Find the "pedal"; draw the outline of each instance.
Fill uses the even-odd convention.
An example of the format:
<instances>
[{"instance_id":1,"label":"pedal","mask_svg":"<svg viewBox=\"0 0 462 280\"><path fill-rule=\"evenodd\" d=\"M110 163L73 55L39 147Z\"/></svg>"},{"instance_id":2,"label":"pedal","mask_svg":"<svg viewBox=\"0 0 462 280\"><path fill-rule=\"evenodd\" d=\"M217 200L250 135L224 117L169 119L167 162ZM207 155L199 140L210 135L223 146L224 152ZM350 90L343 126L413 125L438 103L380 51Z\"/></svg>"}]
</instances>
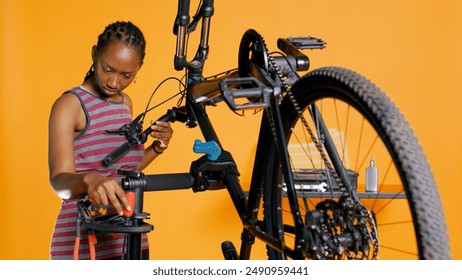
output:
<instances>
[{"instance_id":1,"label":"pedal","mask_svg":"<svg viewBox=\"0 0 462 280\"><path fill-rule=\"evenodd\" d=\"M321 39L309 36L307 37L291 37L287 38L288 41L293 44L296 48L301 49L323 49L325 48L327 43Z\"/></svg>"},{"instance_id":2,"label":"pedal","mask_svg":"<svg viewBox=\"0 0 462 280\"><path fill-rule=\"evenodd\" d=\"M257 79L253 77L240 77L238 78L229 78L225 79L220 82L220 88L225 101L232 110L256 109L267 108L270 102L270 98L274 91L269 87L265 85Z\"/></svg>"},{"instance_id":3,"label":"pedal","mask_svg":"<svg viewBox=\"0 0 462 280\"><path fill-rule=\"evenodd\" d=\"M224 241L221 245L223 254L225 260L238 260L239 258L237 251L235 248L235 247L231 241Z\"/></svg>"}]
</instances>

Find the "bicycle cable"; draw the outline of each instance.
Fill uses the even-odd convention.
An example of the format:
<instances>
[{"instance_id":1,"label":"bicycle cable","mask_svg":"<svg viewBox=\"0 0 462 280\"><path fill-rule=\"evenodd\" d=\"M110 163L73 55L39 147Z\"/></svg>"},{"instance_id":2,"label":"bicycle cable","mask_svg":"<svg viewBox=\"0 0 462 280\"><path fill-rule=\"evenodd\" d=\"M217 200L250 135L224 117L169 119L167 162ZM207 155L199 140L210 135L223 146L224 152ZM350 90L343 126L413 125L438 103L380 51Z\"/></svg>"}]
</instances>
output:
<instances>
[{"instance_id":1,"label":"bicycle cable","mask_svg":"<svg viewBox=\"0 0 462 280\"><path fill-rule=\"evenodd\" d=\"M160 106L171 100L177 96L179 95L184 96L185 94L185 89L186 87L182 80L179 79L175 77L168 77L158 84L157 86L151 94L146 105L146 107L143 113L141 114L142 116L140 120L141 124L143 122L145 117L147 113ZM161 102L150 108L149 107L152 100L155 94L161 86L169 80L176 80L179 84L179 88L180 86L179 92L173 95Z\"/></svg>"}]
</instances>

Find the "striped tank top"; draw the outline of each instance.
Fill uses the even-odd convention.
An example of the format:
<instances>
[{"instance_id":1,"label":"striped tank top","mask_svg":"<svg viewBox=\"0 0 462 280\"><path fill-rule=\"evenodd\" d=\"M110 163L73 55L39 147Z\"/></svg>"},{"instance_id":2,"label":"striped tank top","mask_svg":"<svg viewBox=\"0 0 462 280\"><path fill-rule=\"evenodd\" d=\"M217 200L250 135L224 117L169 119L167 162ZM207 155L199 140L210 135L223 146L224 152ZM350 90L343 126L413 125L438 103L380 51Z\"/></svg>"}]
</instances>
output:
<instances>
[{"instance_id":1,"label":"striped tank top","mask_svg":"<svg viewBox=\"0 0 462 280\"><path fill-rule=\"evenodd\" d=\"M129 108L124 99L120 102L111 102L93 95L86 91L81 87L76 87L63 94L73 94L79 99L86 116L87 123L83 131L74 138L74 152L76 169L76 173L96 173L113 178L120 182L123 176L117 174L117 169L130 170L135 170L141 162L144 155L144 148L142 144L134 146L130 151L110 166L105 166L103 158L126 142L126 137L117 133L110 133L119 129L122 125L132 122L132 116ZM59 211L51 241L50 255L51 259L72 259L75 242L77 226L77 199L63 200ZM95 250L97 259L115 258L124 254L124 235L105 232L95 232L96 239ZM86 231L82 229L79 250L79 259L90 259L90 250ZM147 235L143 233L142 242L142 250L148 249ZM109 214L116 212L110 207L106 207Z\"/></svg>"}]
</instances>

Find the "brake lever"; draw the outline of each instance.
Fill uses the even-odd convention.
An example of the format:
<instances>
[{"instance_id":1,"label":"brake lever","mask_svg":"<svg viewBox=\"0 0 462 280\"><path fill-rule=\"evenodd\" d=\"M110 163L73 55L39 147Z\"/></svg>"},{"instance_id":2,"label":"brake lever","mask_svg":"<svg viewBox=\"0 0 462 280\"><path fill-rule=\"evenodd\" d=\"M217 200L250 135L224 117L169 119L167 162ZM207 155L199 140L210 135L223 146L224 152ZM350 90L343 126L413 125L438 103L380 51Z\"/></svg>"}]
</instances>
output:
<instances>
[{"instance_id":1,"label":"brake lever","mask_svg":"<svg viewBox=\"0 0 462 280\"><path fill-rule=\"evenodd\" d=\"M124 155L130 151L135 145L140 144L144 144L147 140L148 136L153 132L151 125L144 131L142 133L142 126L143 122L141 120L145 113L141 113L131 124L126 124L119 129L119 131L123 130L126 137L127 137L127 141L105 157L102 162L107 166L110 166ZM183 121L183 119L187 117L182 113L178 114L178 108L173 108L156 121L173 122L177 120Z\"/></svg>"},{"instance_id":2,"label":"brake lever","mask_svg":"<svg viewBox=\"0 0 462 280\"><path fill-rule=\"evenodd\" d=\"M142 113L129 124L124 124L119 130L115 131L106 131L109 133L117 133L120 135L126 135L127 141L118 148L106 156L103 161L106 166L109 166L115 162L119 159L125 154L130 151L132 147L138 144L142 144L147 141L147 137L142 131L142 127L143 121L140 119L145 115Z\"/></svg>"}]
</instances>

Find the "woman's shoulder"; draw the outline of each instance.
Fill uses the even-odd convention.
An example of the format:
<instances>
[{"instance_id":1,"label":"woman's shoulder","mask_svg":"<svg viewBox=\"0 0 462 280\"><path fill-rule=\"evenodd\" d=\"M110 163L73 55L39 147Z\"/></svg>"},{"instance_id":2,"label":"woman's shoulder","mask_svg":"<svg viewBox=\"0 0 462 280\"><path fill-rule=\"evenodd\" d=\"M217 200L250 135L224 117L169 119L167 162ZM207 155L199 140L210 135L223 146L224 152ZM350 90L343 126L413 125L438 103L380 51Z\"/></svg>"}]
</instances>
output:
<instances>
[{"instance_id":1,"label":"woman's shoulder","mask_svg":"<svg viewBox=\"0 0 462 280\"><path fill-rule=\"evenodd\" d=\"M130 112L132 107L132 102L131 97L127 94L123 92L121 92L122 98L122 102L127 105L130 109Z\"/></svg>"},{"instance_id":2,"label":"woman's shoulder","mask_svg":"<svg viewBox=\"0 0 462 280\"><path fill-rule=\"evenodd\" d=\"M73 108L69 106L80 106L80 102L78 94L79 88L75 87L65 91L56 99L52 108L64 106L70 109L71 108Z\"/></svg>"}]
</instances>

